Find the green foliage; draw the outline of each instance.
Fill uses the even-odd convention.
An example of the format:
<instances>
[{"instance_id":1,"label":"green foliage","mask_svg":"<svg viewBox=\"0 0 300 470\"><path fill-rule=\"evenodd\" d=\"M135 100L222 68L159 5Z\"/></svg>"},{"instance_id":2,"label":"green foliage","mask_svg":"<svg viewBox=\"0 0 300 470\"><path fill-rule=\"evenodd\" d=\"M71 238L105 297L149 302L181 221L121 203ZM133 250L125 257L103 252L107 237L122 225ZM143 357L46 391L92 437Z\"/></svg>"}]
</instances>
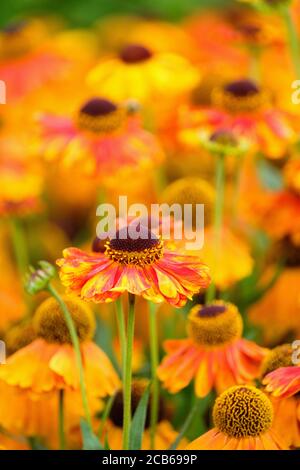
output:
<instances>
[{"instance_id":1,"label":"green foliage","mask_svg":"<svg viewBox=\"0 0 300 470\"><path fill-rule=\"evenodd\" d=\"M66 19L69 24L73 26L88 26L103 16L115 14L122 14L141 15L147 17L154 17L171 20L177 20L186 15L190 14L199 9L209 7L216 7L230 4L232 0L126 0L87 0L83 2L82 0L12 0L8 2L2 1L0 4L0 20L3 25L16 18L28 15L40 15L49 14L58 15Z\"/></svg>"}]
</instances>

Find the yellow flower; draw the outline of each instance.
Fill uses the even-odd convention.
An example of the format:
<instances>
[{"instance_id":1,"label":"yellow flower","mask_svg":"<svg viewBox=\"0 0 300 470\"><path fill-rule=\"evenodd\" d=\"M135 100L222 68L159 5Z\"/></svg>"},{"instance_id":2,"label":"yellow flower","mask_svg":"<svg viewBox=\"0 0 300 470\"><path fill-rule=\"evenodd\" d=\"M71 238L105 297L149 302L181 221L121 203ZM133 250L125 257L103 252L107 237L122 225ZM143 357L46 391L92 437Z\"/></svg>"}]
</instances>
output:
<instances>
[{"instance_id":1,"label":"yellow flower","mask_svg":"<svg viewBox=\"0 0 300 470\"><path fill-rule=\"evenodd\" d=\"M118 56L104 59L90 72L87 78L88 85L95 91L100 89L102 94L112 99L119 100L134 98L142 102L149 101L155 97L162 96L171 96L180 94L188 91L199 81L199 73L187 60L177 54L153 52L146 47L140 44L130 44L122 48Z\"/></svg>"}]
</instances>

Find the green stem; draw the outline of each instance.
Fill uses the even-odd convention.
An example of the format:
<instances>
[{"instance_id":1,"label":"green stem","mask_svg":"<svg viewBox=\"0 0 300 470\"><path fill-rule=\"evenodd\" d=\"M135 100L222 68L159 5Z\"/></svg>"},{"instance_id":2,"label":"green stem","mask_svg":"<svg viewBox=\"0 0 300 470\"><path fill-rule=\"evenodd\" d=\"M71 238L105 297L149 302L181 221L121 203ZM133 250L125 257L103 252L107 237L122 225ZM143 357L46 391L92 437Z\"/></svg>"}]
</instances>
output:
<instances>
[{"instance_id":1,"label":"green stem","mask_svg":"<svg viewBox=\"0 0 300 470\"><path fill-rule=\"evenodd\" d=\"M59 390L59 442L60 450L64 450L65 448L65 441L64 422L64 390Z\"/></svg>"},{"instance_id":2,"label":"green stem","mask_svg":"<svg viewBox=\"0 0 300 470\"><path fill-rule=\"evenodd\" d=\"M224 193L225 185L225 159L224 155L216 155L215 185L216 197L215 201L214 216L214 272L216 268L218 255L220 251L221 245L222 228L223 220ZM206 302L210 302L215 298L216 294L216 286L212 281L206 292Z\"/></svg>"},{"instance_id":3,"label":"green stem","mask_svg":"<svg viewBox=\"0 0 300 470\"><path fill-rule=\"evenodd\" d=\"M124 378L125 359L126 351L126 336L125 321L122 300L120 296L116 301L115 303L116 307L116 312L118 328L120 343L121 350L122 378Z\"/></svg>"},{"instance_id":4,"label":"green stem","mask_svg":"<svg viewBox=\"0 0 300 470\"><path fill-rule=\"evenodd\" d=\"M249 48L250 58L250 76L253 80L259 84L261 80L260 59L261 51L259 47L254 46Z\"/></svg>"},{"instance_id":5,"label":"green stem","mask_svg":"<svg viewBox=\"0 0 300 470\"><path fill-rule=\"evenodd\" d=\"M232 222L236 222L238 214L238 204L240 197L241 178L242 174L244 159L242 154L238 159L237 161L237 165L234 177L233 185L232 204Z\"/></svg>"},{"instance_id":6,"label":"green stem","mask_svg":"<svg viewBox=\"0 0 300 470\"><path fill-rule=\"evenodd\" d=\"M286 25L287 35L288 40L292 59L295 72L298 79L300 79L300 54L299 39L297 31L292 15L289 5L282 5L281 9L281 13Z\"/></svg>"},{"instance_id":7,"label":"green stem","mask_svg":"<svg viewBox=\"0 0 300 470\"><path fill-rule=\"evenodd\" d=\"M91 429L91 417L88 403L86 386L85 382L83 365L79 341L75 326L71 315L65 303L56 290L50 283L48 289L49 293L56 299L59 304L61 308L68 328L75 353L76 361L79 373L79 378L82 401L84 411L87 422Z\"/></svg>"},{"instance_id":8,"label":"green stem","mask_svg":"<svg viewBox=\"0 0 300 470\"><path fill-rule=\"evenodd\" d=\"M28 266L28 260L27 245L25 237L23 225L21 220L13 218L15 219L11 219L11 233L12 239L15 255L16 261L21 278L23 278L27 270Z\"/></svg>"},{"instance_id":9,"label":"green stem","mask_svg":"<svg viewBox=\"0 0 300 470\"><path fill-rule=\"evenodd\" d=\"M111 395L108 400L105 407L104 411L101 418L101 422L98 431L98 437L101 438L105 424L109 416L116 396L116 392L115 394Z\"/></svg>"},{"instance_id":10,"label":"green stem","mask_svg":"<svg viewBox=\"0 0 300 470\"><path fill-rule=\"evenodd\" d=\"M151 400L150 405L150 436L151 450L155 450L155 439L157 423L158 419L159 407L159 383L157 375L157 370L159 363L159 347L157 331L157 305L149 302L149 311L150 346L151 368L152 392Z\"/></svg>"},{"instance_id":11,"label":"green stem","mask_svg":"<svg viewBox=\"0 0 300 470\"><path fill-rule=\"evenodd\" d=\"M123 385L123 400L124 404L123 417L123 450L129 450L129 444L131 421L131 396L132 374L132 354L133 350L134 330L135 314L134 310L135 302L135 296L129 293L129 306L127 328L127 339L125 359L125 363Z\"/></svg>"},{"instance_id":12,"label":"green stem","mask_svg":"<svg viewBox=\"0 0 300 470\"><path fill-rule=\"evenodd\" d=\"M195 403L187 417L182 427L175 440L170 447L169 450L176 450L177 447L181 440L185 435L189 428L198 409L200 404L200 400L196 398Z\"/></svg>"}]
</instances>

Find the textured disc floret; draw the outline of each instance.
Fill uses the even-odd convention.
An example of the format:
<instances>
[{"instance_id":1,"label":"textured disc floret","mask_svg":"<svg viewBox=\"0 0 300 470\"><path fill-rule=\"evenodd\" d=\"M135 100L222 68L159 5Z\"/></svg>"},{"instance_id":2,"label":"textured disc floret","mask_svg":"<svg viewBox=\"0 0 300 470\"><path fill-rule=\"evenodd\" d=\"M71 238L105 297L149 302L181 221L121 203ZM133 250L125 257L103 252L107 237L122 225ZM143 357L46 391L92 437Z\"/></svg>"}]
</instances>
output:
<instances>
[{"instance_id":1,"label":"textured disc floret","mask_svg":"<svg viewBox=\"0 0 300 470\"><path fill-rule=\"evenodd\" d=\"M115 130L121 126L125 116L125 110L117 106L111 101L101 98L93 98L83 104L79 111L77 120L79 128L95 132L109 132Z\"/></svg>"},{"instance_id":2,"label":"textured disc floret","mask_svg":"<svg viewBox=\"0 0 300 470\"><path fill-rule=\"evenodd\" d=\"M133 64L146 61L152 57L152 54L150 50L144 46L139 44L129 44L122 49L120 53L120 57L122 61L128 64Z\"/></svg>"},{"instance_id":3,"label":"textured disc floret","mask_svg":"<svg viewBox=\"0 0 300 470\"><path fill-rule=\"evenodd\" d=\"M191 311L188 317L188 324L187 328L189 336L199 345L207 347L217 347L227 343L229 343L241 337L243 325L241 316L237 309L233 304L220 301L216 301L207 305L196 305Z\"/></svg>"},{"instance_id":4,"label":"textured disc floret","mask_svg":"<svg viewBox=\"0 0 300 470\"><path fill-rule=\"evenodd\" d=\"M272 424L273 416L273 410L271 402L263 392L252 386L235 386L228 389L217 398L213 410L213 420L216 428L228 436L234 438L238 438L257 437L263 434L269 430Z\"/></svg>"},{"instance_id":5,"label":"textured disc floret","mask_svg":"<svg viewBox=\"0 0 300 470\"><path fill-rule=\"evenodd\" d=\"M34 316L34 326L38 337L45 339L48 343L58 343L63 344L72 342L67 325L65 321L63 313L59 304L54 298L49 297L38 307ZM95 330L95 321L93 313L89 306L77 299L63 298L64 301L72 317L77 333L78 337L81 342L92 338Z\"/></svg>"},{"instance_id":6,"label":"textured disc floret","mask_svg":"<svg viewBox=\"0 0 300 470\"><path fill-rule=\"evenodd\" d=\"M163 244L161 240L146 227L140 226L138 229L138 233L131 233L128 227L124 227L117 232L115 237L110 239L106 244L106 255L110 257L113 260L122 264L130 264L143 266L152 264L153 263L161 258L163 253Z\"/></svg>"},{"instance_id":7,"label":"textured disc floret","mask_svg":"<svg viewBox=\"0 0 300 470\"><path fill-rule=\"evenodd\" d=\"M226 84L221 87L218 87L213 91L212 98L213 103L217 106L223 108L229 112L237 113L242 112L254 112L259 110L270 103L270 95L267 91L262 89L252 81L247 79L235 81Z\"/></svg>"},{"instance_id":8,"label":"textured disc floret","mask_svg":"<svg viewBox=\"0 0 300 470\"><path fill-rule=\"evenodd\" d=\"M292 358L293 350L290 344L284 344L279 346L278 346L271 350L267 355L264 360L262 364L261 371L261 376L263 377L268 374L279 368L292 366Z\"/></svg>"}]
</instances>

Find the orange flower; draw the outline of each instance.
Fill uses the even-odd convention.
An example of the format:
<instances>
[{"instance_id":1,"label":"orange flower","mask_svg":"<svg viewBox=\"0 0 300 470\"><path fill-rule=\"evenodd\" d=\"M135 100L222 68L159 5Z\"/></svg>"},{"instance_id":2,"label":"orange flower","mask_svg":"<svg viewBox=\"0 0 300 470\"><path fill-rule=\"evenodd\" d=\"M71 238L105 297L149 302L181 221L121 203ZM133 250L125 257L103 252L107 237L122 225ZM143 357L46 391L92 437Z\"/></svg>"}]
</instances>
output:
<instances>
[{"instance_id":1,"label":"orange flower","mask_svg":"<svg viewBox=\"0 0 300 470\"><path fill-rule=\"evenodd\" d=\"M184 58L178 55L172 53L154 52L140 44L129 44L122 48L118 56L103 59L89 74L87 80L89 86L96 90L100 89L104 95L112 99L119 100L134 98L142 102L146 101L151 104L151 100L163 95L165 99L169 97L187 92L196 84L199 79L199 72Z\"/></svg>"},{"instance_id":2,"label":"orange flower","mask_svg":"<svg viewBox=\"0 0 300 470\"><path fill-rule=\"evenodd\" d=\"M269 288L262 298L250 308L249 315L251 322L258 326L262 327L264 341L268 344L274 345L292 335L296 337L300 331L300 322L299 318L300 310L300 297L299 292L300 270L300 252L299 243L295 244L287 237L274 244L271 254L275 255L273 261L285 261L284 268L275 279L276 269L276 265L269 266L262 278L263 285L267 285L274 279ZM272 328L268 327L272 323Z\"/></svg>"},{"instance_id":3,"label":"orange flower","mask_svg":"<svg viewBox=\"0 0 300 470\"><path fill-rule=\"evenodd\" d=\"M205 238L204 245L200 253L201 260L204 260L211 269L211 276L217 287L223 290L232 286L240 280L250 275L253 269L254 261L250 252L250 247L240 234L238 235L229 229L223 228L221 236L222 249L219 253L215 254L214 231L212 227L207 227L204 234Z\"/></svg>"},{"instance_id":4,"label":"orange flower","mask_svg":"<svg viewBox=\"0 0 300 470\"><path fill-rule=\"evenodd\" d=\"M1 30L0 37L0 76L7 86L7 94L11 100L19 99L25 96L51 79L55 78L65 69L66 61L47 46L46 41L50 31L47 31L47 25L36 19L28 20L11 23L5 28Z\"/></svg>"},{"instance_id":5,"label":"orange flower","mask_svg":"<svg viewBox=\"0 0 300 470\"><path fill-rule=\"evenodd\" d=\"M29 450L29 447L24 438L20 437L11 437L5 434L6 433L1 433L0 436L0 450Z\"/></svg>"},{"instance_id":6,"label":"orange flower","mask_svg":"<svg viewBox=\"0 0 300 470\"><path fill-rule=\"evenodd\" d=\"M289 367L281 367L267 375L263 381L263 384L266 385L266 390L271 393L276 397L288 397L292 396L296 394L300 391L300 367L291 366Z\"/></svg>"},{"instance_id":7,"label":"orange flower","mask_svg":"<svg viewBox=\"0 0 300 470\"><path fill-rule=\"evenodd\" d=\"M101 98L93 98L86 102L79 110L75 118L47 115L42 116L40 122L43 142L40 151L47 160L58 159L67 168L79 162L83 169L88 173L100 175L110 175L127 166L131 167L138 166L145 169L161 162L163 158L163 154L158 142L154 136L142 128L139 118L135 115L129 115L124 106L118 106L112 102Z\"/></svg>"},{"instance_id":8,"label":"orange flower","mask_svg":"<svg viewBox=\"0 0 300 470\"><path fill-rule=\"evenodd\" d=\"M139 238L135 239L130 236L130 230L126 227L122 228L116 232L116 236L110 239L99 248L102 252L88 254L77 248L69 248L63 251L64 258L57 261L60 268L60 276L62 283L66 286L68 291L80 295L82 299L98 302L108 302L116 300L122 293L127 292L137 295L141 295L145 298L158 303L165 301L177 307L183 306L195 293L208 286L209 282L208 269L196 257L185 255L179 252L173 252L164 247L164 242L144 226L140 224L139 233Z\"/></svg>"},{"instance_id":9,"label":"orange flower","mask_svg":"<svg viewBox=\"0 0 300 470\"><path fill-rule=\"evenodd\" d=\"M189 339L167 340L164 344L167 354L158 369L158 375L165 388L173 394L186 387L195 377L195 392L197 396L204 397L215 387L218 393L235 384L251 383L259 374L260 364L267 351L250 341L241 338L243 325L241 316L234 305L220 301L216 301L208 305L196 305L189 314L187 327Z\"/></svg>"},{"instance_id":10,"label":"orange flower","mask_svg":"<svg viewBox=\"0 0 300 470\"><path fill-rule=\"evenodd\" d=\"M275 159L283 158L290 144L296 142L297 134L295 126L296 120L293 116L274 107L269 91L261 88L250 80L244 79L223 84L214 88L211 97L211 106L197 106L197 102L190 105L184 105L178 108L177 129L178 140L191 148L200 145L200 131L204 128L212 132L221 129L227 129L233 131L235 135L245 138L252 143L252 151L260 151L270 158Z\"/></svg>"},{"instance_id":11,"label":"orange flower","mask_svg":"<svg viewBox=\"0 0 300 470\"><path fill-rule=\"evenodd\" d=\"M42 177L40 168L22 160L9 157L2 157L0 163L0 215L25 215L39 210L41 205L40 199L42 188Z\"/></svg>"},{"instance_id":12,"label":"orange flower","mask_svg":"<svg viewBox=\"0 0 300 470\"><path fill-rule=\"evenodd\" d=\"M273 411L271 402L263 392L252 386L233 386L227 390L220 396L216 400L213 411L214 428L189 444L186 449L189 450L280 450L287 449L286 445L276 434L272 427L273 417Z\"/></svg>"},{"instance_id":13,"label":"orange flower","mask_svg":"<svg viewBox=\"0 0 300 470\"><path fill-rule=\"evenodd\" d=\"M294 239L295 246L297 243L297 239L300 235L300 164L298 159L292 159L284 166L283 173L285 184L285 188L277 192L271 192L262 194L253 204L252 211L257 224L261 227L274 239L280 239L289 236Z\"/></svg>"},{"instance_id":14,"label":"orange flower","mask_svg":"<svg viewBox=\"0 0 300 470\"><path fill-rule=\"evenodd\" d=\"M292 366L284 367L285 364L281 364L281 367L277 368L264 377L263 384L265 384L266 391L272 394L272 400L274 404L275 418L275 424L279 432L283 433L289 445L293 447L299 447L300 443L300 402L299 398L300 384L300 367Z\"/></svg>"},{"instance_id":15,"label":"orange flower","mask_svg":"<svg viewBox=\"0 0 300 470\"><path fill-rule=\"evenodd\" d=\"M109 419L105 425L101 439L104 443L107 439L110 449L117 450L123 449L122 448L123 405L123 394L121 390L116 394L110 414ZM172 426L169 420L170 418L170 414L165 402L161 398L159 406L159 412L158 421L156 429L155 442L155 450L167 450L175 440L178 434ZM132 385L132 391L131 395L132 403L132 414L133 416L147 385L147 381L140 379L134 381ZM148 450L151 448L150 439L150 407L148 404L145 427L142 439L141 450ZM186 439L182 439L177 448L182 449L187 445Z\"/></svg>"},{"instance_id":16,"label":"orange flower","mask_svg":"<svg viewBox=\"0 0 300 470\"><path fill-rule=\"evenodd\" d=\"M6 366L0 368L0 378L9 385L38 394L62 390L79 390L79 378L74 351L66 324L58 303L52 298L48 298L38 307L34 319L34 324L38 338L8 358ZM100 398L113 393L119 384L119 380L109 360L102 350L91 341L95 327L94 318L89 308L76 299L65 299L76 326L78 335L81 342L81 350L85 373L85 377L87 388L91 396Z\"/></svg>"},{"instance_id":17,"label":"orange flower","mask_svg":"<svg viewBox=\"0 0 300 470\"><path fill-rule=\"evenodd\" d=\"M3 381L0 381L0 391L1 395L0 408L0 426L10 433L30 437L36 436L40 438L43 444L52 449L56 449L59 447L58 436L58 422L59 396L56 390L48 393L35 394L30 391L20 387L9 385ZM79 390L71 390L69 389L65 391L64 398L65 430L68 442L72 428L79 423L84 414L80 392ZM101 400L89 394L88 399L90 409L94 413L100 411L102 405ZM10 406L6 406L9 402Z\"/></svg>"},{"instance_id":18,"label":"orange flower","mask_svg":"<svg viewBox=\"0 0 300 470\"><path fill-rule=\"evenodd\" d=\"M270 394L269 397L273 405L274 413L273 427L277 434L291 447L299 448L300 442L300 415L298 411L300 408L300 403L299 398L296 394L286 397L276 397ZM272 349L265 358L262 365L262 371L261 375L263 380L267 375L280 368L292 366L292 358L293 350L290 344L283 344Z\"/></svg>"}]
</instances>

